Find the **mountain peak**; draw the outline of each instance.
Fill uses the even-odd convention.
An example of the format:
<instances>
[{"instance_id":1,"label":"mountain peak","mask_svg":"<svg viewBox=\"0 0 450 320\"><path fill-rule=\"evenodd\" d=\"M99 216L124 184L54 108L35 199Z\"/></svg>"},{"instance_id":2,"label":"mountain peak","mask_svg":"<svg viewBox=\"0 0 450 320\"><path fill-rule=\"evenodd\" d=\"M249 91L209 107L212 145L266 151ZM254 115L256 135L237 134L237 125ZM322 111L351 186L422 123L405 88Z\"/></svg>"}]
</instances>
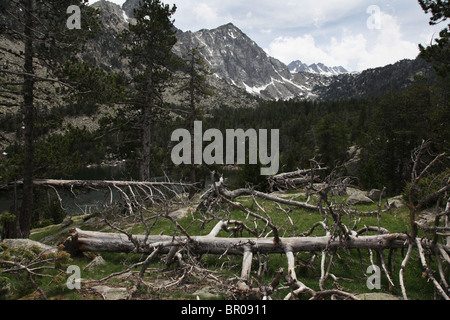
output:
<instances>
[{"instance_id":1,"label":"mountain peak","mask_svg":"<svg viewBox=\"0 0 450 320\"><path fill-rule=\"evenodd\" d=\"M196 32L178 32L178 41L174 48L174 52L180 56L190 48L197 46L201 47L200 51L204 58L210 66L214 74L218 78L223 79L228 83L246 90L248 92L272 99L281 99L287 96L291 97L295 97L298 90L290 81L291 75L287 67L279 61L271 57L248 36L232 23L229 23L210 30L206 28ZM284 88L287 84L288 89Z\"/></svg>"},{"instance_id":2,"label":"mountain peak","mask_svg":"<svg viewBox=\"0 0 450 320\"><path fill-rule=\"evenodd\" d=\"M218 27L219 28L230 28L239 29L232 23L230 22L228 23Z\"/></svg>"},{"instance_id":3,"label":"mountain peak","mask_svg":"<svg viewBox=\"0 0 450 320\"><path fill-rule=\"evenodd\" d=\"M102 22L102 24L107 26L116 32L119 32L123 30L127 27L128 17L120 6L112 2L105 0L101 0L92 4L92 7L96 8L100 10L100 19Z\"/></svg>"},{"instance_id":4,"label":"mountain peak","mask_svg":"<svg viewBox=\"0 0 450 320\"><path fill-rule=\"evenodd\" d=\"M134 18L134 10L139 8L139 6L140 0L127 0L122 6L122 10L125 11L126 15L131 18Z\"/></svg>"},{"instance_id":5,"label":"mountain peak","mask_svg":"<svg viewBox=\"0 0 450 320\"><path fill-rule=\"evenodd\" d=\"M245 33L240 29L232 23L229 23L222 25L214 29L203 29L199 31L208 32L213 32L220 33L233 39L243 36L243 37L247 37Z\"/></svg>"},{"instance_id":6,"label":"mountain peak","mask_svg":"<svg viewBox=\"0 0 450 320\"><path fill-rule=\"evenodd\" d=\"M323 75L330 76L338 75L348 73L348 72L345 68L341 66L329 67L322 63L321 62L308 65L299 60L297 60L290 63L288 67L291 73L296 73L303 72Z\"/></svg>"},{"instance_id":7,"label":"mountain peak","mask_svg":"<svg viewBox=\"0 0 450 320\"><path fill-rule=\"evenodd\" d=\"M121 10L121 7L118 5L112 2L105 0L100 0L92 4L92 7L97 8L103 10L112 10L117 11L117 12Z\"/></svg>"}]
</instances>

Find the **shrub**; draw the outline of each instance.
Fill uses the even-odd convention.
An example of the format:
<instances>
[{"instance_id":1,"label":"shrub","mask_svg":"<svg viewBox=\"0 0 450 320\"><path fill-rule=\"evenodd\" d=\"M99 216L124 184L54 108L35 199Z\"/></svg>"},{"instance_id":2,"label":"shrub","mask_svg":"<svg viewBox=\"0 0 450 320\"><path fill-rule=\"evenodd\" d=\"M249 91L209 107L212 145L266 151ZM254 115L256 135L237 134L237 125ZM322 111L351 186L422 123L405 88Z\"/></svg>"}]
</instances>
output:
<instances>
[{"instance_id":1,"label":"shrub","mask_svg":"<svg viewBox=\"0 0 450 320\"><path fill-rule=\"evenodd\" d=\"M9 295L10 295L10 281L8 278L4 277L0 277L0 300L7 300Z\"/></svg>"}]
</instances>

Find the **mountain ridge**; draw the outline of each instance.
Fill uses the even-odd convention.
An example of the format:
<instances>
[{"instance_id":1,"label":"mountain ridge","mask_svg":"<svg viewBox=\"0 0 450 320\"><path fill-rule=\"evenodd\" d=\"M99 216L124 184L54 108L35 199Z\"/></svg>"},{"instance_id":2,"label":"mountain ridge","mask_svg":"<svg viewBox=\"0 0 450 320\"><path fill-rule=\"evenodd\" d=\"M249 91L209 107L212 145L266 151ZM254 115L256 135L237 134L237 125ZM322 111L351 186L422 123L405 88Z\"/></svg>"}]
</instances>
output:
<instances>
[{"instance_id":1,"label":"mountain ridge","mask_svg":"<svg viewBox=\"0 0 450 320\"><path fill-rule=\"evenodd\" d=\"M235 25L230 22L213 29L203 29L196 31L183 31L176 28L176 34L178 41L172 51L181 58L190 48L199 47L200 52L211 67L213 75L209 80L223 90L233 90L236 96L247 94L267 100L307 99L314 100L343 99L343 97L366 96L373 93L380 94L390 86L402 88L411 83L411 79L417 72L427 76L431 74L431 66L412 60L400 63L402 67L398 69L396 64L358 73L350 73L341 66L329 67L319 62L308 66L299 60L295 61L288 65L269 55L254 41ZM87 59L96 60L92 56L97 55L96 61L103 67L113 71L122 71L126 62L119 59L121 44L114 33L127 27L127 23L133 21L133 10L139 5L139 0L127 0L122 7L106 0L102 0L92 4L101 10L101 17L104 27L100 35L91 46L91 52L87 55ZM371 87L377 87L375 91L371 93ZM394 78L389 78L389 74L395 74Z\"/></svg>"},{"instance_id":2,"label":"mountain ridge","mask_svg":"<svg viewBox=\"0 0 450 320\"><path fill-rule=\"evenodd\" d=\"M188 31L184 32L180 30L177 32L178 42L173 49L176 55L180 56L190 48L195 47L200 47L200 52L211 67L215 76L224 80L231 84L246 90L248 93L255 94L261 97L269 99L282 99L287 96L294 97L299 94L298 85L292 82L289 69L280 61L270 56L241 30L231 23L229 23L213 29L202 29L196 32Z\"/></svg>"},{"instance_id":3,"label":"mountain ridge","mask_svg":"<svg viewBox=\"0 0 450 320\"><path fill-rule=\"evenodd\" d=\"M329 67L324 64L320 62L308 65L300 60L297 60L290 63L288 67L291 73L307 72L308 73L319 74L331 76L349 73L344 67L340 66Z\"/></svg>"}]
</instances>

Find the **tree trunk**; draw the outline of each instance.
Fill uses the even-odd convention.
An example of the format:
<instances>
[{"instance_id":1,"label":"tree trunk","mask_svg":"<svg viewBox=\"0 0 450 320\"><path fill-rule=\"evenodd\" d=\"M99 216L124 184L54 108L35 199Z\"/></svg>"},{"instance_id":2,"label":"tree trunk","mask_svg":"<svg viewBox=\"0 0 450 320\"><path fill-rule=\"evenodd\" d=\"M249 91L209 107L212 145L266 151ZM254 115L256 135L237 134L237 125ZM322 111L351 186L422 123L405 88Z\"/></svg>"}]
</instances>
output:
<instances>
[{"instance_id":1,"label":"tree trunk","mask_svg":"<svg viewBox=\"0 0 450 320\"><path fill-rule=\"evenodd\" d=\"M190 123L191 145L191 162L190 181L193 185L189 192L190 199L194 198L195 192L196 175L195 152L195 143L194 139L195 131L196 111L195 94L195 83L194 79L195 75L195 54L193 50L190 63L190 75L189 94L190 102L189 100L190 110Z\"/></svg>"},{"instance_id":2,"label":"tree trunk","mask_svg":"<svg viewBox=\"0 0 450 320\"><path fill-rule=\"evenodd\" d=\"M152 145L151 141L152 137L152 128L154 105L155 92L154 73L153 74L154 66L153 60L151 57L148 62L147 69L147 76L145 92L145 106L142 107L142 115L143 119L141 131L142 139L142 144L141 149L142 155L141 157L142 161L140 165L140 181L150 181L151 177L150 167L151 165L151 153Z\"/></svg>"},{"instance_id":3,"label":"tree trunk","mask_svg":"<svg viewBox=\"0 0 450 320\"><path fill-rule=\"evenodd\" d=\"M196 174L196 166L194 158L195 158L195 150L194 145L195 147L194 134L194 124L195 120L193 112L190 116L190 125L191 145L191 162L190 177L190 181L193 186L190 188L189 193L189 198L191 199L195 196L196 190L195 192Z\"/></svg>"},{"instance_id":4,"label":"tree trunk","mask_svg":"<svg viewBox=\"0 0 450 320\"><path fill-rule=\"evenodd\" d=\"M18 201L17 185L18 184L14 183L10 185L13 189L13 203L11 209L11 213L15 215L15 217L14 221L4 223L4 232L1 236L6 239L11 239L20 238L21 233L20 226L20 212L18 204L19 200ZM2 189L0 185L0 190Z\"/></svg>"},{"instance_id":5,"label":"tree trunk","mask_svg":"<svg viewBox=\"0 0 450 320\"><path fill-rule=\"evenodd\" d=\"M405 234L392 234L368 236L351 236L347 240L333 239L328 236L320 237L305 237L281 238L279 244L274 244L274 239L242 238L218 238L212 235L193 237L149 236L145 244L146 237L142 235L133 236L133 242L124 234L85 231L78 229L73 229L70 236L65 243L66 250L72 253L93 251L94 252L122 252L129 253L134 251L135 247L134 243L138 243L140 248L139 252L150 253L156 248L160 248L162 253L168 253L172 247L190 244L190 252L198 254L214 254L221 255L225 254L242 255L247 252L266 254L285 253L287 248L293 252L306 252L343 249L370 249L377 250L401 248L408 248L409 244ZM431 241L423 240L421 244L425 247L432 247ZM450 248L443 247L445 251L450 252Z\"/></svg>"},{"instance_id":6,"label":"tree trunk","mask_svg":"<svg viewBox=\"0 0 450 320\"><path fill-rule=\"evenodd\" d=\"M28 238L30 234L33 209L33 188L34 166L34 99L33 95L34 89L33 46L33 1L29 0L25 2L25 55L24 70L26 74L24 77L23 96L23 106L25 133L24 134L25 139L24 144L25 144L23 182L23 195L21 213L19 221L21 234L15 236L22 238Z\"/></svg>"},{"instance_id":7,"label":"tree trunk","mask_svg":"<svg viewBox=\"0 0 450 320\"><path fill-rule=\"evenodd\" d=\"M443 217L445 222L444 224L446 228L450 228L450 213L449 214L450 210L450 197L447 201L445 212L447 212L448 213ZM450 236L447 236L446 239L446 245L449 246L450 246Z\"/></svg>"},{"instance_id":8,"label":"tree trunk","mask_svg":"<svg viewBox=\"0 0 450 320\"><path fill-rule=\"evenodd\" d=\"M283 173L268 178L269 184L272 190L292 190L298 188L299 186L307 184L313 182L321 182L320 176L315 176L316 172L320 172L328 170L328 168L315 168L317 169L298 170L293 172Z\"/></svg>"},{"instance_id":9,"label":"tree trunk","mask_svg":"<svg viewBox=\"0 0 450 320\"><path fill-rule=\"evenodd\" d=\"M150 181L151 177L150 167L151 165L151 141L152 131L151 133L152 125L152 109L149 105L143 108L143 125L142 130L142 150L141 148L142 156L142 161L140 167L140 181Z\"/></svg>"}]
</instances>

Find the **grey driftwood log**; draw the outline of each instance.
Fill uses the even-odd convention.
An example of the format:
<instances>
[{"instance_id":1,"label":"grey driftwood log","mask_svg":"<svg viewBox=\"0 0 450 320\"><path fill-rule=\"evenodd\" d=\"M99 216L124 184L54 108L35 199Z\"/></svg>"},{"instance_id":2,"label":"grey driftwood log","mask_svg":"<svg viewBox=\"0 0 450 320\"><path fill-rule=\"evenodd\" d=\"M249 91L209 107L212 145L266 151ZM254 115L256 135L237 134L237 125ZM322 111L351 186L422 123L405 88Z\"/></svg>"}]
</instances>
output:
<instances>
[{"instance_id":1,"label":"grey driftwood log","mask_svg":"<svg viewBox=\"0 0 450 320\"><path fill-rule=\"evenodd\" d=\"M401 248L408 248L408 240L407 235L401 233L366 236L350 236L346 239L333 239L329 236L317 237L302 237L280 238L278 243L274 243L274 238L225 238L217 237L218 232L227 224L221 221L208 236L182 236L178 237L168 236L155 236L133 235L131 240L126 234L88 231L77 229L71 229L70 235L65 244L67 250L73 252L128 252L152 253L156 248L160 248L160 253L168 253L172 247L182 247L188 245L190 252L201 254L214 254L221 255L225 254L242 255L246 252L276 254L274 253L323 251L327 249L331 250L344 248L349 249L370 249L377 250ZM424 247L432 247L431 242L425 239L421 242ZM443 246L445 251L450 252L450 248Z\"/></svg>"},{"instance_id":2,"label":"grey driftwood log","mask_svg":"<svg viewBox=\"0 0 450 320\"><path fill-rule=\"evenodd\" d=\"M185 183L167 182L152 182L130 181L116 181L94 180L66 180L44 179L35 179L32 184L36 187L46 187L79 188L97 188L120 187L139 186L156 187L173 186L188 187L192 185ZM3 185L0 185L0 190L7 190L12 189L16 186L22 186L24 181L20 180L18 181Z\"/></svg>"}]
</instances>

